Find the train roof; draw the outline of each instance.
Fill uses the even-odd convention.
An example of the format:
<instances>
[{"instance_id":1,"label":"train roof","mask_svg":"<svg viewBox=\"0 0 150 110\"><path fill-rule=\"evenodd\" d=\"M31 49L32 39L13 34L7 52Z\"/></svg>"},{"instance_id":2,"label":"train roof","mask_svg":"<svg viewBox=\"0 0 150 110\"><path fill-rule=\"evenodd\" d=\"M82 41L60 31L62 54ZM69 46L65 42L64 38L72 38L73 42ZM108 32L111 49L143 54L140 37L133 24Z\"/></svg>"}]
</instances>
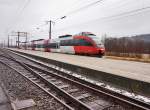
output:
<instances>
[{"instance_id":1,"label":"train roof","mask_svg":"<svg viewBox=\"0 0 150 110\"><path fill-rule=\"evenodd\" d=\"M59 36L59 38L71 37L73 35L67 34L65 35Z\"/></svg>"},{"instance_id":2,"label":"train roof","mask_svg":"<svg viewBox=\"0 0 150 110\"><path fill-rule=\"evenodd\" d=\"M96 35L90 32L81 32L75 35L92 35L96 36Z\"/></svg>"},{"instance_id":3,"label":"train roof","mask_svg":"<svg viewBox=\"0 0 150 110\"><path fill-rule=\"evenodd\" d=\"M41 41L45 39L36 39L38 40L33 40L30 42L37 41Z\"/></svg>"}]
</instances>

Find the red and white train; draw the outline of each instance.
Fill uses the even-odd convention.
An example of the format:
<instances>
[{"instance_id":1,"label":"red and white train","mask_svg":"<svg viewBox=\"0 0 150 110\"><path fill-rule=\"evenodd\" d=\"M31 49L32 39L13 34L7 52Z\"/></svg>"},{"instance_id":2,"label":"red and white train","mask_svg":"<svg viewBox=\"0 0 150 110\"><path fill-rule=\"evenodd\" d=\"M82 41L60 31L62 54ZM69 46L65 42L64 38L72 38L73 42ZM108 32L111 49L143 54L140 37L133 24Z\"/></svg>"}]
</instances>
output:
<instances>
[{"instance_id":1,"label":"red and white train","mask_svg":"<svg viewBox=\"0 0 150 110\"><path fill-rule=\"evenodd\" d=\"M46 40L42 39L36 40L31 41L28 45L27 43L27 49L37 50L41 51L50 52L67 53L74 54L91 55L96 55L103 56L105 52L105 50L104 46L101 42L101 39L95 35L89 32L81 32L81 33L71 36L73 35L67 35L59 36L59 38L55 39L50 39Z\"/></svg>"}]
</instances>

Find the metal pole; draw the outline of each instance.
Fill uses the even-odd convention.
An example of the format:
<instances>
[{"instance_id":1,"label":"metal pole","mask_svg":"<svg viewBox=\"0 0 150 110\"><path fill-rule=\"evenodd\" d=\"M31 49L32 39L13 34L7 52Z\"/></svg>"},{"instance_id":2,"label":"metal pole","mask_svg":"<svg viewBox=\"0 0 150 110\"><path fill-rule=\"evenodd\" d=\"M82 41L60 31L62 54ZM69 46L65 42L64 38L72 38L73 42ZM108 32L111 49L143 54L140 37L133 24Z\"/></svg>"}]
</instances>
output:
<instances>
[{"instance_id":1,"label":"metal pole","mask_svg":"<svg viewBox=\"0 0 150 110\"><path fill-rule=\"evenodd\" d=\"M12 45L13 39L9 39L11 40L11 47L13 47L13 43Z\"/></svg>"},{"instance_id":2,"label":"metal pole","mask_svg":"<svg viewBox=\"0 0 150 110\"><path fill-rule=\"evenodd\" d=\"M51 39L52 35L51 37L52 33L52 23L55 23L51 20L46 22L48 23L49 21L49 39ZM65 16L64 16L58 19L63 19L67 17Z\"/></svg>"},{"instance_id":3,"label":"metal pole","mask_svg":"<svg viewBox=\"0 0 150 110\"><path fill-rule=\"evenodd\" d=\"M51 23L52 21L50 19L49 24L49 39L51 39Z\"/></svg>"},{"instance_id":4,"label":"metal pole","mask_svg":"<svg viewBox=\"0 0 150 110\"><path fill-rule=\"evenodd\" d=\"M20 32L18 32L18 49L19 47L19 42Z\"/></svg>"},{"instance_id":5,"label":"metal pole","mask_svg":"<svg viewBox=\"0 0 150 110\"><path fill-rule=\"evenodd\" d=\"M5 39L4 41L4 48L5 46Z\"/></svg>"},{"instance_id":6,"label":"metal pole","mask_svg":"<svg viewBox=\"0 0 150 110\"><path fill-rule=\"evenodd\" d=\"M9 34L8 36L8 49L9 47Z\"/></svg>"},{"instance_id":7,"label":"metal pole","mask_svg":"<svg viewBox=\"0 0 150 110\"><path fill-rule=\"evenodd\" d=\"M26 39L25 40L25 49L27 49L27 31L25 34Z\"/></svg>"},{"instance_id":8,"label":"metal pole","mask_svg":"<svg viewBox=\"0 0 150 110\"><path fill-rule=\"evenodd\" d=\"M17 47L17 36L16 38L16 49Z\"/></svg>"}]
</instances>

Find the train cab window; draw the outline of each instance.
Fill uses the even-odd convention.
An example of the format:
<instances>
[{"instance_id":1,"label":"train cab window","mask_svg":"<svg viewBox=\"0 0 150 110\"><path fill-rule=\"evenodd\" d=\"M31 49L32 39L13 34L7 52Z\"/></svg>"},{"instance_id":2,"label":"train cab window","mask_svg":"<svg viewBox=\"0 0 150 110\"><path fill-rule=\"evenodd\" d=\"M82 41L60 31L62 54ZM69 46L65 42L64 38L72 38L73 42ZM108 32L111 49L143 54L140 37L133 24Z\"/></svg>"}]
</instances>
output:
<instances>
[{"instance_id":1,"label":"train cab window","mask_svg":"<svg viewBox=\"0 0 150 110\"><path fill-rule=\"evenodd\" d=\"M77 46L93 46L91 42L87 41L84 39L74 39L74 44L72 45Z\"/></svg>"},{"instance_id":2,"label":"train cab window","mask_svg":"<svg viewBox=\"0 0 150 110\"><path fill-rule=\"evenodd\" d=\"M80 39L79 41L79 45L86 46L92 46L92 43L83 39Z\"/></svg>"}]
</instances>

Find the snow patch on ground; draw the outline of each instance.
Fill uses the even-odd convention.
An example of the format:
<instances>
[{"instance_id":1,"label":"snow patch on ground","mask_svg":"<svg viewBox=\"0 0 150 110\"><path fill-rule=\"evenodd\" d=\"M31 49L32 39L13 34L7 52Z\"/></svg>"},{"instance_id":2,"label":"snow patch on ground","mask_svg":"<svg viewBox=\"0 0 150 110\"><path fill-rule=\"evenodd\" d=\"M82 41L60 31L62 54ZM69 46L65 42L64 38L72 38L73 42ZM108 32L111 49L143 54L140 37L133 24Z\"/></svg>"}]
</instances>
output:
<instances>
[{"instance_id":1,"label":"snow patch on ground","mask_svg":"<svg viewBox=\"0 0 150 110\"><path fill-rule=\"evenodd\" d=\"M47 64L47 65L60 71L64 72L68 74L70 74L76 77L84 80L97 85L108 89L114 91L118 93L120 93L126 96L137 99L138 100L143 101L149 104L150 104L150 98L136 94L123 90L116 88L104 83L90 79L84 76L80 75L76 73L74 73L71 71L65 70L67 69L60 68L60 67L49 64Z\"/></svg>"},{"instance_id":2,"label":"snow patch on ground","mask_svg":"<svg viewBox=\"0 0 150 110\"><path fill-rule=\"evenodd\" d=\"M104 83L92 80L80 75L76 74L71 74L74 76L82 79L95 84L99 86L101 86L108 89L116 92L119 93L123 94L123 95L137 99L141 101L143 101L150 104L150 99L144 96L138 95L127 91L112 87L112 86L105 84Z\"/></svg>"}]
</instances>

